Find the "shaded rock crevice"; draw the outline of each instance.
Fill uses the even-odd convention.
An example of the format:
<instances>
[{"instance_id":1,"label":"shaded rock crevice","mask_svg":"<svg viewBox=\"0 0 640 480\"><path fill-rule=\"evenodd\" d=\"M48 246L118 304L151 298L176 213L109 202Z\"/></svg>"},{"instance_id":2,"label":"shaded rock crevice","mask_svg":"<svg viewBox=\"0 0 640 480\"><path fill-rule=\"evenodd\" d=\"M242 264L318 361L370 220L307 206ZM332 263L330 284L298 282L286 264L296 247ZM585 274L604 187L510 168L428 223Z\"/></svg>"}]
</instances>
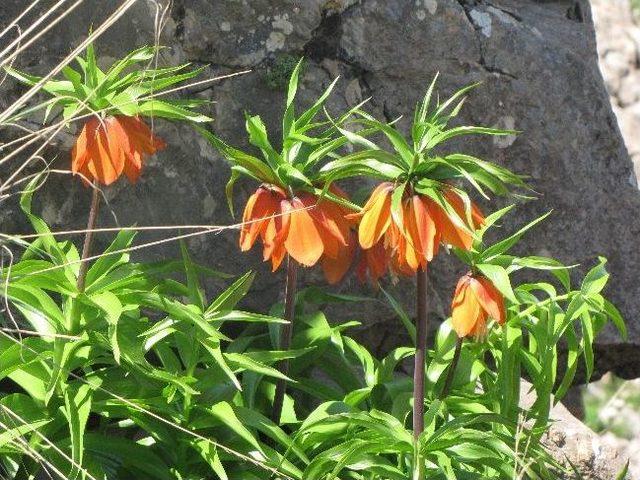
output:
<instances>
[{"instance_id":1,"label":"shaded rock crevice","mask_svg":"<svg viewBox=\"0 0 640 480\"><path fill-rule=\"evenodd\" d=\"M481 6L485 6L490 9L501 12L511 18L516 22L521 23L522 17L502 7L499 7L491 3L484 3L480 1L472 0L455 0L462 9L468 22L475 32L476 40L479 53L479 57L476 64L487 73L506 77L510 79L518 79L516 75L486 60L486 45L482 38L483 30L490 28L491 22L491 14L490 10L481 10L472 7ZM488 21L489 23L482 23L482 21Z\"/></svg>"}]
</instances>

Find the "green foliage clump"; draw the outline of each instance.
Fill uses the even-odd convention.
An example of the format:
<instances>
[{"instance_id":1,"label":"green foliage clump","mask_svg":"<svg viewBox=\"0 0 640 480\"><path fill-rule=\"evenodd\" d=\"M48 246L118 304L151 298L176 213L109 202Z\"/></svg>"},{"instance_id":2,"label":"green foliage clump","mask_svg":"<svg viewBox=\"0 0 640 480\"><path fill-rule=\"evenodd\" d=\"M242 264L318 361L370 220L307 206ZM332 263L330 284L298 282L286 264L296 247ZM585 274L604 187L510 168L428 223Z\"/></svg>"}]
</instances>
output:
<instances>
[{"instance_id":1,"label":"green foliage clump","mask_svg":"<svg viewBox=\"0 0 640 480\"><path fill-rule=\"evenodd\" d=\"M272 64L267 69L264 75L264 80L268 87L275 90L285 90L289 82L289 80L299 60L296 56L289 54L280 54L274 59Z\"/></svg>"}]
</instances>

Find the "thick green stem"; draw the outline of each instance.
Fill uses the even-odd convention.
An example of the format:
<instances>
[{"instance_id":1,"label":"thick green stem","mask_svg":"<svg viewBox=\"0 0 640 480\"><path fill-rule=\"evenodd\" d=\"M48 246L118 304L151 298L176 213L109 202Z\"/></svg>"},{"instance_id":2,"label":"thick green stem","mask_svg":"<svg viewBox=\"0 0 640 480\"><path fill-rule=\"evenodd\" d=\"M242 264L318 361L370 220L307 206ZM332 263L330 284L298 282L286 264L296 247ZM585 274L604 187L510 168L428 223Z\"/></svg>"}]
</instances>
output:
<instances>
[{"instance_id":1,"label":"thick green stem","mask_svg":"<svg viewBox=\"0 0 640 480\"><path fill-rule=\"evenodd\" d=\"M85 289L86 276L88 268L88 263L87 259L91 254L91 250L93 242L94 232L97 217L99 209L100 199L100 191L95 185L93 188L92 198L87 225L83 248L81 256L81 260L77 282L77 288L80 293L83 293Z\"/></svg>"},{"instance_id":2,"label":"thick green stem","mask_svg":"<svg viewBox=\"0 0 640 480\"><path fill-rule=\"evenodd\" d=\"M414 438L417 439L424 430L425 365L426 361L428 314L427 313L427 283L428 279L426 269L419 269L417 273L416 302L417 311L416 314L416 348L414 360L414 379L413 403L413 426Z\"/></svg>"},{"instance_id":3,"label":"thick green stem","mask_svg":"<svg viewBox=\"0 0 640 480\"><path fill-rule=\"evenodd\" d=\"M295 303L298 263L288 255L287 260L287 274L285 288L284 319L288 322L282 326L280 340L280 344L279 348L284 351L289 349L291 344L294 317L295 315ZM274 399L272 414L272 419L276 424L280 423L286 389L286 381L278 378ZM278 369L283 375L288 375L289 369L289 360L283 360L278 364Z\"/></svg>"},{"instance_id":4,"label":"thick green stem","mask_svg":"<svg viewBox=\"0 0 640 480\"><path fill-rule=\"evenodd\" d=\"M464 339L463 337L458 337L456 343L454 354L448 370L444 385L441 392L439 397L441 400L445 399L449 392L454 376L455 372L459 359L461 351L462 344Z\"/></svg>"}]
</instances>

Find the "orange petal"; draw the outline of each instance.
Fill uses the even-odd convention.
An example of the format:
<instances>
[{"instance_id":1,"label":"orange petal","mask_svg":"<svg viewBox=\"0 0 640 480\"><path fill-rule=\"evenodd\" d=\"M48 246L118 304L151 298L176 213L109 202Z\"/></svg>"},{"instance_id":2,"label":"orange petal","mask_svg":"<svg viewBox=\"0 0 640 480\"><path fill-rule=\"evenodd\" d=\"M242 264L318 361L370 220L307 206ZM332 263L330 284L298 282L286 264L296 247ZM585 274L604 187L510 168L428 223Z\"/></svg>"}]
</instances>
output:
<instances>
[{"instance_id":1,"label":"orange petal","mask_svg":"<svg viewBox=\"0 0 640 480\"><path fill-rule=\"evenodd\" d=\"M366 280L367 274L374 285L378 283L379 279L383 276L387 269L388 265L388 255L382 242L379 242L370 249L360 251L362 252L357 266L356 273L359 280L363 284Z\"/></svg>"},{"instance_id":2,"label":"orange petal","mask_svg":"<svg viewBox=\"0 0 640 480\"><path fill-rule=\"evenodd\" d=\"M341 280L349 269L352 262L355 250L355 237L351 243L347 246L340 248L338 254L334 259L325 254L320 262L326 279L329 284L336 284Z\"/></svg>"},{"instance_id":3,"label":"orange petal","mask_svg":"<svg viewBox=\"0 0 640 480\"><path fill-rule=\"evenodd\" d=\"M129 136L132 148L146 154L153 154L166 147L166 143L161 139L153 134L151 130L143 120L139 117L118 116L119 121Z\"/></svg>"},{"instance_id":4,"label":"orange petal","mask_svg":"<svg viewBox=\"0 0 640 480\"><path fill-rule=\"evenodd\" d=\"M247 223L252 221L254 217L253 212L258 199L263 189L258 188L258 190L251 195L247 201L243 214L242 223L239 241L239 244L241 251L246 251L250 249L255 241L257 234L259 230L255 228L255 224ZM254 230L252 233L252 227Z\"/></svg>"},{"instance_id":5,"label":"orange petal","mask_svg":"<svg viewBox=\"0 0 640 480\"><path fill-rule=\"evenodd\" d=\"M87 163L87 167L93 178L105 185L109 185L118 179L123 170L124 162L121 149L119 152L115 145L110 145L108 136L103 125L100 125L96 131L96 135L90 149L89 153L90 157ZM115 153L112 158L112 148Z\"/></svg>"},{"instance_id":6,"label":"orange petal","mask_svg":"<svg viewBox=\"0 0 640 480\"><path fill-rule=\"evenodd\" d=\"M88 159L88 149L91 139L95 137L95 131L99 123L95 117L91 117L84 125L79 134L71 154L71 169L74 174L76 174L83 170Z\"/></svg>"},{"instance_id":7,"label":"orange petal","mask_svg":"<svg viewBox=\"0 0 640 480\"><path fill-rule=\"evenodd\" d=\"M335 237L341 244L346 246L349 240L350 224L344 219L345 211L340 206L328 199L324 198L318 200L317 207L310 211L316 221L320 223L325 230L331 235Z\"/></svg>"},{"instance_id":8,"label":"orange petal","mask_svg":"<svg viewBox=\"0 0 640 480\"><path fill-rule=\"evenodd\" d=\"M273 192L263 187L259 187L254 194L250 197L244 210L242 222L243 223L240 236L240 247L242 251L247 251L252 247L259 234L265 229L270 219L276 212L279 206L279 201Z\"/></svg>"},{"instance_id":9,"label":"orange petal","mask_svg":"<svg viewBox=\"0 0 640 480\"><path fill-rule=\"evenodd\" d=\"M273 271L277 270L286 254L285 241L289 233L291 222L291 216L290 211L293 209L289 200L284 199L280 201L280 205L275 217L269 220L262 237L264 245L263 256L265 261L271 258L272 262Z\"/></svg>"},{"instance_id":10,"label":"orange petal","mask_svg":"<svg viewBox=\"0 0 640 480\"><path fill-rule=\"evenodd\" d=\"M136 183L140 176L142 168L142 156L143 152L135 149L125 127L123 125L124 116L114 116L110 125L110 130L116 137L125 155L123 172L127 177L130 183Z\"/></svg>"},{"instance_id":11,"label":"orange petal","mask_svg":"<svg viewBox=\"0 0 640 480\"><path fill-rule=\"evenodd\" d=\"M362 217L359 228L359 242L362 248L366 249L370 248L377 243L388 228L391 222L390 210L391 202L391 191L387 185L385 189L378 187L372 194L369 200L365 206L366 211Z\"/></svg>"},{"instance_id":12,"label":"orange petal","mask_svg":"<svg viewBox=\"0 0 640 480\"><path fill-rule=\"evenodd\" d=\"M487 314L501 325L506 321L506 313L503 296L492 283L491 281L484 277L479 277L477 278L472 278L470 285L484 310Z\"/></svg>"},{"instance_id":13,"label":"orange petal","mask_svg":"<svg viewBox=\"0 0 640 480\"><path fill-rule=\"evenodd\" d=\"M435 205L430 199L415 195L413 199L417 233L420 239L421 251L427 261L431 261L436 254L438 249L439 238L432 210Z\"/></svg>"},{"instance_id":14,"label":"orange petal","mask_svg":"<svg viewBox=\"0 0 640 480\"><path fill-rule=\"evenodd\" d=\"M478 300L469 286L470 277L468 275L461 278L457 285L452 304L452 327L460 338L468 336L476 327L477 322L482 320L482 310Z\"/></svg>"},{"instance_id":15,"label":"orange petal","mask_svg":"<svg viewBox=\"0 0 640 480\"><path fill-rule=\"evenodd\" d=\"M434 212L438 218L437 223L442 235L443 242L450 244L463 249L469 250L473 242L473 237L470 232L452 220L447 212L440 207ZM445 199L461 220L467 224L468 218L464 202L460 196L454 190L448 189L444 192ZM468 230L475 230L484 224L484 217L478 206L471 202L471 220L474 225L468 225Z\"/></svg>"},{"instance_id":16,"label":"orange petal","mask_svg":"<svg viewBox=\"0 0 640 480\"><path fill-rule=\"evenodd\" d=\"M303 265L308 266L312 266L319 260L323 253L324 249L322 238L311 216L299 198L295 198L291 200L292 211L290 213L290 225L288 234L285 243L285 247L288 253L297 261Z\"/></svg>"},{"instance_id":17,"label":"orange petal","mask_svg":"<svg viewBox=\"0 0 640 480\"><path fill-rule=\"evenodd\" d=\"M118 178L123 171L125 164L125 152L127 147L127 143L122 143L126 140L122 136L118 134L118 129L113 126L118 124L113 117L105 119L104 128L108 146L109 156L116 172L118 172Z\"/></svg>"},{"instance_id":18,"label":"orange petal","mask_svg":"<svg viewBox=\"0 0 640 480\"><path fill-rule=\"evenodd\" d=\"M278 269L282 262L285 256L286 250L285 246L283 242L278 242L280 243L275 244L271 255L272 267L272 272L274 272Z\"/></svg>"},{"instance_id":19,"label":"orange petal","mask_svg":"<svg viewBox=\"0 0 640 480\"><path fill-rule=\"evenodd\" d=\"M308 194L304 194L299 197L303 205L309 209L307 211L312 218L321 236L324 246L324 254L332 258L336 258L339 254L339 250L346 247L350 231L348 224L342 218L342 213L338 208L333 208L336 204L326 199L318 199L314 196Z\"/></svg>"},{"instance_id":20,"label":"orange petal","mask_svg":"<svg viewBox=\"0 0 640 480\"><path fill-rule=\"evenodd\" d=\"M411 270L416 271L421 265L421 260L422 256L419 251L420 247L420 241L419 236L416 230L415 219L412 202L409 200L403 207L404 227L403 238L398 243L398 258L399 264L406 263Z\"/></svg>"},{"instance_id":21,"label":"orange petal","mask_svg":"<svg viewBox=\"0 0 640 480\"><path fill-rule=\"evenodd\" d=\"M473 238L470 233L466 231L461 227L453 223L447 212L443 210L440 206L436 206L432 212L436 223L436 227L443 243L454 246L461 249L468 250L471 248L473 242Z\"/></svg>"}]
</instances>

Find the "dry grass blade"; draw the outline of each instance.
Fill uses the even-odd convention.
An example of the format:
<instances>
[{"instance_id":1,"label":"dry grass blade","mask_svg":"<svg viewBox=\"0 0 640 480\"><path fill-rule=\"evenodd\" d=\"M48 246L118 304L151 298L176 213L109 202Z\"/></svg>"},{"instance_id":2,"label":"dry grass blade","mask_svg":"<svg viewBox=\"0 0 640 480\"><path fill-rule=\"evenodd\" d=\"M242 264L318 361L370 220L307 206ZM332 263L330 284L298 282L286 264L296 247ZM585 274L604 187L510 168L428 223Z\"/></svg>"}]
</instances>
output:
<instances>
[{"instance_id":1,"label":"dry grass blade","mask_svg":"<svg viewBox=\"0 0 640 480\"><path fill-rule=\"evenodd\" d=\"M45 458L31 446L29 442L20 436L10 441L25 453L41 463L50 478L53 478L49 472L50 468L61 480L68 480L67 475L62 472L54 465ZM0 428L8 432L13 428L0 420Z\"/></svg>"},{"instance_id":2,"label":"dry grass blade","mask_svg":"<svg viewBox=\"0 0 640 480\"><path fill-rule=\"evenodd\" d=\"M23 9L23 10L15 19L8 23L7 27L0 32L0 39L6 35L10 30L14 28L18 28L18 22L30 12L41 0L33 0L33 2L27 7Z\"/></svg>"},{"instance_id":3,"label":"dry grass blade","mask_svg":"<svg viewBox=\"0 0 640 480\"><path fill-rule=\"evenodd\" d=\"M55 17L53 21L49 22L44 28L19 47L10 55L6 56L11 49L21 44L24 39L39 25L47 19L50 15L68 0L61 0L48 10L41 16L26 30L19 35L13 42L0 52L0 68L12 62L20 54L77 8L85 0L78 0L72 5L68 7L59 15Z\"/></svg>"},{"instance_id":4,"label":"dry grass blade","mask_svg":"<svg viewBox=\"0 0 640 480\"><path fill-rule=\"evenodd\" d=\"M127 0L121 5L79 45L57 65L50 70L46 75L15 102L0 114L0 125L4 124L10 117L30 99L37 94L45 83L55 76L91 43L100 36L135 4L138 0Z\"/></svg>"},{"instance_id":5,"label":"dry grass blade","mask_svg":"<svg viewBox=\"0 0 640 480\"><path fill-rule=\"evenodd\" d=\"M36 428L29 426L29 423L19 415L4 405L0 405L0 409L24 426L28 426L30 431L31 431L62 457L91 480L98 480L93 476L84 467L76 462L62 450L52 442Z\"/></svg>"}]
</instances>

